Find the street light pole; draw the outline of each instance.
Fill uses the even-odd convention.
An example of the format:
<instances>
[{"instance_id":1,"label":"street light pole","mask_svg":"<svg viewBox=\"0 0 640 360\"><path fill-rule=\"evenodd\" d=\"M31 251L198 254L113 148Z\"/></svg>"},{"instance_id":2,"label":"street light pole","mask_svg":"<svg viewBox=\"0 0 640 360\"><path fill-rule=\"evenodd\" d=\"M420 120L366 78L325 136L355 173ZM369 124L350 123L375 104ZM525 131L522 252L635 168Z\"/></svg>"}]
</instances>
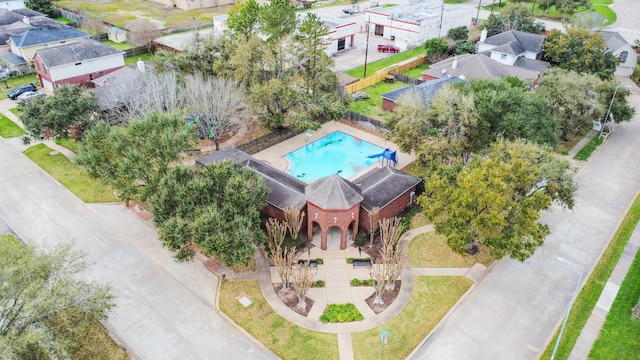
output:
<instances>
[{"instance_id":1,"label":"street light pole","mask_svg":"<svg viewBox=\"0 0 640 360\"><path fill-rule=\"evenodd\" d=\"M370 16L369 16L367 21L366 32L367 30L367 35L365 43L365 58L364 71L363 78L366 78L367 72L367 61L369 44L370 24Z\"/></svg>"},{"instance_id":2,"label":"street light pole","mask_svg":"<svg viewBox=\"0 0 640 360\"><path fill-rule=\"evenodd\" d=\"M603 136L604 129L609 117L616 94L621 85L617 85L614 90L608 109L604 119L600 130L599 137Z\"/></svg>"},{"instance_id":3,"label":"street light pole","mask_svg":"<svg viewBox=\"0 0 640 360\"><path fill-rule=\"evenodd\" d=\"M438 37L441 37L441 33L443 22L443 15L444 7L445 3L444 0L443 1L441 10L440 19L439 29L439 33Z\"/></svg>"},{"instance_id":4,"label":"street light pole","mask_svg":"<svg viewBox=\"0 0 640 360\"><path fill-rule=\"evenodd\" d=\"M554 347L550 360L554 360L559 344L566 326L567 321L574 302L575 300L582 280L583 272L579 270L576 266L567 260L561 257L558 257L557 260L570 266L579 276L577 283L572 296L571 302L566 314L559 334Z\"/></svg>"},{"instance_id":5,"label":"street light pole","mask_svg":"<svg viewBox=\"0 0 640 360\"><path fill-rule=\"evenodd\" d=\"M475 23L479 25L479 12L482 5L481 6L481 2L482 0L479 1L478 9L476 17Z\"/></svg>"}]
</instances>

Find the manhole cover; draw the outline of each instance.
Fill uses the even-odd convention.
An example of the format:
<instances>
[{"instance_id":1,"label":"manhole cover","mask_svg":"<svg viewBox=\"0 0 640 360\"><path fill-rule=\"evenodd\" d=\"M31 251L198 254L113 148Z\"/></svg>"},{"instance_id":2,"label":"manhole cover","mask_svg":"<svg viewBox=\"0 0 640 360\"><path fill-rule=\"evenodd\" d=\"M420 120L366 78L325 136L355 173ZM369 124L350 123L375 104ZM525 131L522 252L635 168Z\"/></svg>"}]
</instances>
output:
<instances>
[{"instance_id":1,"label":"manhole cover","mask_svg":"<svg viewBox=\"0 0 640 360\"><path fill-rule=\"evenodd\" d=\"M243 297L240 297L239 301L243 306L247 307L252 304L252 301L248 298L245 296L241 296Z\"/></svg>"}]
</instances>

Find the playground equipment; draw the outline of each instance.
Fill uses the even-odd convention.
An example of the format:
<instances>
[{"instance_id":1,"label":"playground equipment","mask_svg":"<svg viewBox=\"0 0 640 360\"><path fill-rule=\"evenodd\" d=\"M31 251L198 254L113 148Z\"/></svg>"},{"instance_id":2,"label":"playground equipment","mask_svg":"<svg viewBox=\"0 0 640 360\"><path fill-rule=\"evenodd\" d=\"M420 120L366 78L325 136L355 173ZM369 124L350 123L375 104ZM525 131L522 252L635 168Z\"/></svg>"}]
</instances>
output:
<instances>
[{"instance_id":1,"label":"playground equipment","mask_svg":"<svg viewBox=\"0 0 640 360\"><path fill-rule=\"evenodd\" d=\"M187 129L194 125L197 126L198 134L198 138L203 139L207 138L210 139L215 139L215 128L209 124L205 120L204 122L205 116L203 115L194 115L192 114L187 116L187 122L186 127Z\"/></svg>"},{"instance_id":2,"label":"playground equipment","mask_svg":"<svg viewBox=\"0 0 640 360\"><path fill-rule=\"evenodd\" d=\"M374 158L381 157L382 161L382 165L384 168L385 164L385 159L387 162L386 166L390 166L392 161L394 166L394 168L397 164L397 151L391 151L390 148L386 148L383 152L370 155L367 156L367 158Z\"/></svg>"}]
</instances>

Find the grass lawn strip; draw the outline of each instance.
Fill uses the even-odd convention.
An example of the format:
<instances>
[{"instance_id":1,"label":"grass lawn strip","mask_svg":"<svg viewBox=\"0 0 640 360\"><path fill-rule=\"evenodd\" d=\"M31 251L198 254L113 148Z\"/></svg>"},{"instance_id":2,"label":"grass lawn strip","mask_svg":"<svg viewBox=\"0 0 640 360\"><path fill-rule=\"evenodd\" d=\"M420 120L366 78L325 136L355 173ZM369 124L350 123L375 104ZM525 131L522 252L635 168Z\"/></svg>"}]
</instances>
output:
<instances>
[{"instance_id":1,"label":"grass lawn strip","mask_svg":"<svg viewBox=\"0 0 640 360\"><path fill-rule=\"evenodd\" d=\"M429 64L423 64L402 73L403 75L418 79L422 79L422 73L427 70L429 69Z\"/></svg>"},{"instance_id":2,"label":"grass lawn strip","mask_svg":"<svg viewBox=\"0 0 640 360\"><path fill-rule=\"evenodd\" d=\"M0 137L7 138L19 137L26 134L26 131L16 124L6 116L0 113Z\"/></svg>"},{"instance_id":3,"label":"grass lawn strip","mask_svg":"<svg viewBox=\"0 0 640 360\"><path fill-rule=\"evenodd\" d=\"M640 195L635 200L612 239L574 303L562 338L559 345L556 355L556 359L567 359L598 300L604 287L617 263L629 239L640 219ZM556 341L559 329L551 340L540 359L549 359Z\"/></svg>"},{"instance_id":4,"label":"grass lawn strip","mask_svg":"<svg viewBox=\"0 0 640 360\"><path fill-rule=\"evenodd\" d=\"M100 203L117 201L111 188L101 184L100 181L89 176L88 172L83 168L73 164L67 157L62 154L51 155L52 149L43 144L37 144L25 150L24 154L28 157L54 178L71 191L83 201L90 203Z\"/></svg>"},{"instance_id":5,"label":"grass lawn strip","mask_svg":"<svg viewBox=\"0 0 640 360\"><path fill-rule=\"evenodd\" d=\"M81 150L82 144L82 143L73 139L67 138L55 138L54 141L55 144L62 146L76 154Z\"/></svg>"},{"instance_id":6,"label":"grass lawn strip","mask_svg":"<svg viewBox=\"0 0 640 360\"><path fill-rule=\"evenodd\" d=\"M139 59L145 62L150 62L153 56L153 55L149 53L144 53L142 54L136 55L128 57L125 58L125 66L130 66L136 64Z\"/></svg>"},{"instance_id":7,"label":"grass lawn strip","mask_svg":"<svg viewBox=\"0 0 640 360\"><path fill-rule=\"evenodd\" d=\"M388 118L393 112L382 110L383 98L380 96L388 92L409 85L397 81L391 82L393 83L381 82L377 83L362 90L369 95L370 98L356 101L352 101L349 107L351 111L357 112L367 116L381 120Z\"/></svg>"},{"instance_id":8,"label":"grass lawn strip","mask_svg":"<svg viewBox=\"0 0 640 360\"><path fill-rule=\"evenodd\" d=\"M371 63L367 63L367 75L372 76L375 72L392 66L401 62L420 55L424 55L426 51L424 47L420 46L413 49L409 50L387 57ZM364 65L347 71L345 73L351 76L358 78L363 78L364 72ZM375 49L369 49L369 51L375 51Z\"/></svg>"},{"instance_id":9,"label":"grass lawn strip","mask_svg":"<svg viewBox=\"0 0 640 360\"><path fill-rule=\"evenodd\" d=\"M388 341L384 348L385 359L404 359L429 333L468 289L474 282L464 277L414 277L414 286L410 301L403 310L397 316L380 327L389 330ZM355 359L376 359L380 358L381 345L379 328L375 328L367 331L352 334L352 342Z\"/></svg>"},{"instance_id":10,"label":"grass lawn strip","mask_svg":"<svg viewBox=\"0 0 640 360\"><path fill-rule=\"evenodd\" d=\"M274 312L264 299L258 281L241 281L233 282L222 280L219 304L222 311L262 343L283 359L339 359L337 338L336 334L330 334L311 331L297 326L289 322ZM253 302L246 308L237 300L244 295Z\"/></svg>"},{"instance_id":11,"label":"grass lawn strip","mask_svg":"<svg viewBox=\"0 0 640 360\"><path fill-rule=\"evenodd\" d=\"M632 310L637 303L640 296L640 252L637 252L634 260L619 290L615 300L608 314L605 322L600 332L599 338L595 341L588 358L591 359L615 359L619 360L628 359L638 359L640 353L640 319L634 318L632 314Z\"/></svg>"},{"instance_id":12,"label":"grass lawn strip","mask_svg":"<svg viewBox=\"0 0 640 360\"><path fill-rule=\"evenodd\" d=\"M480 262L487 266L494 260L487 254L482 253L476 256L462 255L452 252L446 243L446 237L435 233L431 232L419 235L410 242L408 251L409 263L412 268L468 268L473 266L476 262Z\"/></svg>"},{"instance_id":13,"label":"grass lawn strip","mask_svg":"<svg viewBox=\"0 0 640 360\"><path fill-rule=\"evenodd\" d=\"M587 160L596 149L603 143L604 139L597 134L574 156L574 159L583 161Z\"/></svg>"}]
</instances>

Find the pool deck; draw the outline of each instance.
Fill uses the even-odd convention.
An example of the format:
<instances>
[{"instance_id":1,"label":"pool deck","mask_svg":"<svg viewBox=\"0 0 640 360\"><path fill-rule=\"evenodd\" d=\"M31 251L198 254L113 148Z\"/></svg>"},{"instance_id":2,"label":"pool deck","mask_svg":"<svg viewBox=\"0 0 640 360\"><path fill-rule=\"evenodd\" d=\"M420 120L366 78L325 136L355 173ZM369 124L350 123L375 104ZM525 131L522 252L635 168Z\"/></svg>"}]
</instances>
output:
<instances>
[{"instance_id":1,"label":"pool deck","mask_svg":"<svg viewBox=\"0 0 640 360\"><path fill-rule=\"evenodd\" d=\"M358 129L347 124L341 123L335 121L331 121L322 125L319 130L312 132L312 136L305 142L306 137L305 133L300 134L292 138L252 155L255 158L267 162L272 166L282 171L286 172L288 165L288 161L283 157L287 154L336 131L341 131L356 138L366 141L383 148L389 148L392 150L397 150L397 161L396 168L401 169L406 166L414 160L416 156L401 152L395 144L374 133ZM348 178L348 180L353 180L376 167L381 166L381 161L379 161Z\"/></svg>"}]
</instances>

